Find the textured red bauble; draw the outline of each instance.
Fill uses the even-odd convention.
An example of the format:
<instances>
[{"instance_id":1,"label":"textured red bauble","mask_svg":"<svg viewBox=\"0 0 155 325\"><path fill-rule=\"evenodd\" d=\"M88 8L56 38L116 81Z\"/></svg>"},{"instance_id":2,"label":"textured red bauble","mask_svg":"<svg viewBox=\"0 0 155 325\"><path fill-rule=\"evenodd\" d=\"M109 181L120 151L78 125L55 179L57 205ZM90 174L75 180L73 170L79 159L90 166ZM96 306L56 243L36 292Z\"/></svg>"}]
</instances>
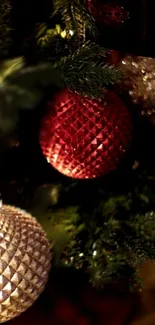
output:
<instances>
[{"instance_id":1,"label":"textured red bauble","mask_svg":"<svg viewBox=\"0 0 155 325\"><path fill-rule=\"evenodd\" d=\"M101 101L87 98L71 92L66 88L57 94L53 102L49 104L49 110L42 122L40 133L40 144L43 152L48 162L60 172L70 177L79 179L92 178L98 177L107 173L115 169L120 160L129 146L131 141L132 126L131 117L127 109L121 99L114 93L110 91L106 91L104 100Z\"/></svg>"},{"instance_id":2,"label":"textured red bauble","mask_svg":"<svg viewBox=\"0 0 155 325\"><path fill-rule=\"evenodd\" d=\"M129 18L129 13L121 6L117 4L114 4L111 2L104 3L100 0L87 0L87 5L89 10L97 21L106 25L115 25L123 23L123 22Z\"/></svg>"}]
</instances>

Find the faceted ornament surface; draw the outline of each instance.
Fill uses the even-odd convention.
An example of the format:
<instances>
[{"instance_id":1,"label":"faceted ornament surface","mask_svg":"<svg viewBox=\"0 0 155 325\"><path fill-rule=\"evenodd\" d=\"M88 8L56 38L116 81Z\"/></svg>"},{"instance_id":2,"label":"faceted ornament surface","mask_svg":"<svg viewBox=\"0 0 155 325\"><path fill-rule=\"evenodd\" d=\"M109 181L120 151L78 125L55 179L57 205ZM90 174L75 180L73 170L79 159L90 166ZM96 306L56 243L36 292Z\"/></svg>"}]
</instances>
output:
<instances>
[{"instance_id":1,"label":"faceted ornament surface","mask_svg":"<svg viewBox=\"0 0 155 325\"><path fill-rule=\"evenodd\" d=\"M143 116L145 116L149 121L155 125L155 60L154 58L126 55L120 63L120 67L126 77L122 85L123 90L127 91L133 103L136 104L138 112Z\"/></svg>"},{"instance_id":2,"label":"faceted ornament surface","mask_svg":"<svg viewBox=\"0 0 155 325\"><path fill-rule=\"evenodd\" d=\"M0 323L5 322L17 316L33 304L43 290L47 281L50 268L51 260L50 248L44 232L42 228L32 216L21 210L10 206L2 205L0 208Z\"/></svg>"},{"instance_id":3,"label":"faceted ornament surface","mask_svg":"<svg viewBox=\"0 0 155 325\"><path fill-rule=\"evenodd\" d=\"M105 96L104 101L99 101L82 97L66 89L57 94L53 102L49 104L49 110L42 122L40 133L40 144L43 152L48 162L60 172L70 177L80 179L99 177L115 169L118 163L131 143L132 126L131 117L127 109L122 101L115 93L108 91Z\"/></svg>"}]
</instances>

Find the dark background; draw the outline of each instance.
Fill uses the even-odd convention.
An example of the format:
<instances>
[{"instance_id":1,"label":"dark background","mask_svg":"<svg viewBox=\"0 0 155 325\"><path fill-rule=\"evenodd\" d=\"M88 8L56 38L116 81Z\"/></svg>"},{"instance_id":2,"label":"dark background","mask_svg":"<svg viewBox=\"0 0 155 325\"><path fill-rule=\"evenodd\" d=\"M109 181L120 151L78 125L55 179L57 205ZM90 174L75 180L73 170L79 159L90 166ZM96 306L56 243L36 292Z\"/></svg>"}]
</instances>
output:
<instances>
[{"instance_id":1,"label":"dark background","mask_svg":"<svg viewBox=\"0 0 155 325\"><path fill-rule=\"evenodd\" d=\"M102 28L100 40L103 45L110 48L120 50L124 52L134 53L138 55L142 55L155 57L154 33L155 27L155 0L115 0L115 4L116 3L122 5L129 13L130 19L116 28L110 27ZM52 7L52 0L36 1L38 0L22 0L24 1L16 0L12 0L13 6L13 24L17 31L15 38L18 45L21 41L21 39L25 33L31 35L33 27L34 27L36 22L42 22L48 18ZM98 0L104 2L106 0ZM112 3L114 0L111 0Z\"/></svg>"}]
</instances>

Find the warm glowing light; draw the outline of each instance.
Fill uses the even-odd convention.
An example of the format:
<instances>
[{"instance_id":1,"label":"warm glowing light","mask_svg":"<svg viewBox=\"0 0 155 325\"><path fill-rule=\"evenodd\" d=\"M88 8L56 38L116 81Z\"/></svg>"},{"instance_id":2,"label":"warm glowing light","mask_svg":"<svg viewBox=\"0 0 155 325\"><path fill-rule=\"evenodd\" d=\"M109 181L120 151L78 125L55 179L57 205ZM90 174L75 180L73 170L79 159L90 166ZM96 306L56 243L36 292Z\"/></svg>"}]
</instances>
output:
<instances>
[{"instance_id":1,"label":"warm glowing light","mask_svg":"<svg viewBox=\"0 0 155 325\"><path fill-rule=\"evenodd\" d=\"M72 37L74 35L74 31L70 30L69 29L69 33Z\"/></svg>"}]
</instances>

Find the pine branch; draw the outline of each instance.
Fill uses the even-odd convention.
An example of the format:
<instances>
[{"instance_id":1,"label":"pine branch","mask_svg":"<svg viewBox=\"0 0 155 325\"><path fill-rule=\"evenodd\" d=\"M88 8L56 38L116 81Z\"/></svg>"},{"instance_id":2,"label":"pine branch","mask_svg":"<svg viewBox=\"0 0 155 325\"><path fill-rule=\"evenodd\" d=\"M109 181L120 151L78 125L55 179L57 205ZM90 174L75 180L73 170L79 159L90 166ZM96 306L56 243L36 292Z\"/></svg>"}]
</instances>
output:
<instances>
[{"instance_id":1,"label":"pine branch","mask_svg":"<svg viewBox=\"0 0 155 325\"><path fill-rule=\"evenodd\" d=\"M96 25L95 19L94 18L90 12L85 4L85 1L83 0L78 0L74 1L74 5L73 9L74 15L74 19L77 33L77 37L79 35L85 42L86 35L87 30L91 36L92 35L94 39L96 39L98 35L98 31Z\"/></svg>"},{"instance_id":2,"label":"pine branch","mask_svg":"<svg viewBox=\"0 0 155 325\"><path fill-rule=\"evenodd\" d=\"M74 30L74 22L72 18L71 4L71 0L54 0L53 3L53 12L52 16L54 16L58 14L61 14L62 18L63 23L64 22L66 30Z\"/></svg>"},{"instance_id":3,"label":"pine branch","mask_svg":"<svg viewBox=\"0 0 155 325\"><path fill-rule=\"evenodd\" d=\"M105 66L101 67L101 68L94 66L91 71L87 71L87 69L84 69L84 71L74 71L67 76L66 76L65 80L67 87L74 91L76 91L82 95L94 98L103 98L104 96L104 89L106 86L115 84L119 82L120 82L122 76L120 72L114 68Z\"/></svg>"},{"instance_id":4,"label":"pine branch","mask_svg":"<svg viewBox=\"0 0 155 325\"><path fill-rule=\"evenodd\" d=\"M93 42L88 41L84 44L72 54L70 56L66 57L61 60L60 64L67 66L68 63L69 67L72 63L76 64L75 63L79 66L79 62L85 64L91 61L96 61L100 59L105 57L108 51L104 48Z\"/></svg>"},{"instance_id":5,"label":"pine branch","mask_svg":"<svg viewBox=\"0 0 155 325\"><path fill-rule=\"evenodd\" d=\"M155 211L151 211L144 214L138 214L134 216L132 220L128 222L126 222L126 225L132 229L132 233L134 230L134 234L135 240L134 238L132 242L130 239L130 243L131 247L135 245L137 248L138 254L142 260L142 256L144 260L146 259L155 257Z\"/></svg>"},{"instance_id":6,"label":"pine branch","mask_svg":"<svg viewBox=\"0 0 155 325\"><path fill-rule=\"evenodd\" d=\"M85 39L85 30L87 30L96 38L98 34L94 18L88 10L85 4L85 0L54 0L54 10L53 15L60 14L61 12L62 19L64 23L67 30L71 30L74 31L77 36L77 38L80 38Z\"/></svg>"},{"instance_id":7,"label":"pine branch","mask_svg":"<svg viewBox=\"0 0 155 325\"><path fill-rule=\"evenodd\" d=\"M94 98L101 98L105 96L103 91L106 86L115 84L121 81L123 75L119 70L112 66L108 66L103 63L98 64L99 60L102 62L106 54L106 50L99 46L94 43L87 42L73 54L63 58L58 62L55 66L60 68L63 72L65 82L67 87L72 90L77 92L83 95Z\"/></svg>"},{"instance_id":8,"label":"pine branch","mask_svg":"<svg viewBox=\"0 0 155 325\"><path fill-rule=\"evenodd\" d=\"M133 214L135 192L133 195L117 197L110 197L101 202L97 201L94 208L87 206L66 208L54 211L49 211L48 218L45 213L40 220L44 225L49 235L51 242L55 243L54 252L56 252L55 258L62 262L69 265L73 265L78 268L86 268L90 275L90 278L94 285L103 285L108 282L116 281L120 278L126 279L132 288L141 284L138 274L139 267L144 260L155 258L155 212L150 211L143 214ZM54 234L52 229L55 229ZM38 211L40 210L38 206Z\"/></svg>"}]
</instances>

